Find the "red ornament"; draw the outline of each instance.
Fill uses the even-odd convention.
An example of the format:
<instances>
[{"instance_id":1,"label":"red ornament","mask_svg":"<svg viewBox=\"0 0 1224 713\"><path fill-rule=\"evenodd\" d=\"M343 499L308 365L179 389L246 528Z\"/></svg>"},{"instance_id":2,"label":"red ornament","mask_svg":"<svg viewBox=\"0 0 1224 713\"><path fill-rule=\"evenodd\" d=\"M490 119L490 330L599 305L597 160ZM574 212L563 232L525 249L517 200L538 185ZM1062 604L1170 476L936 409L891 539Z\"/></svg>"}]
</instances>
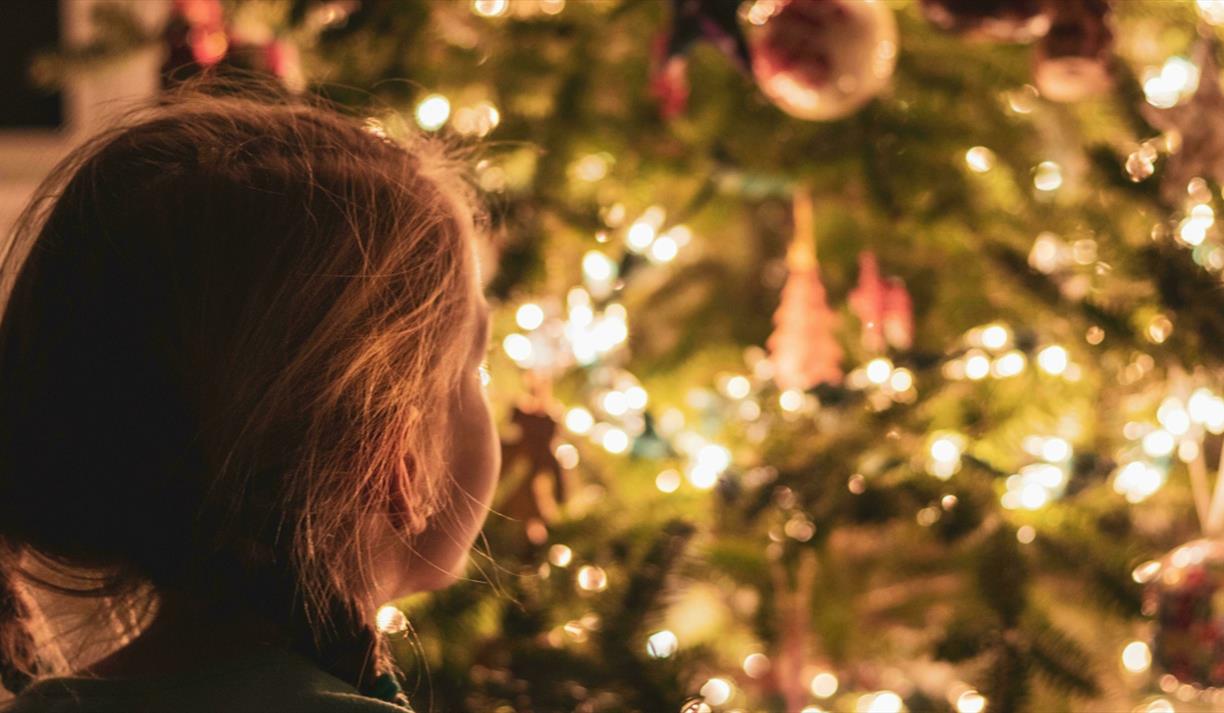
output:
<instances>
[{"instance_id":1,"label":"red ornament","mask_svg":"<svg viewBox=\"0 0 1224 713\"><path fill-rule=\"evenodd\" d=\"M1109 6L1107 0L1062 0L1052 4L1054 10L1052 27L1036 48L1034 59L1034 83L1043 96L1051 100L1061 102L1074 102L1098 95L1109 89L1112 83L1112 54L1113 34L1109 24Z\"/></svg>"},{"instance_id":2,"label":"red ornament","mask_svg":"<svg viewBox=\"0 0 1224 713\"><path fill-rule=\"evenodd\" d=\"M761 27L753 47L753 70L762 91L785 112L802 119L827 120L842 118L852 113L885 88L894 70L897 50L897 27L892 11L879 0L773 0L773 12L754 19Z\"/></svg>"},{"instance_id":3,"label":"red ornament","mask_svg":"<svg viewBox=\"0 0 1224 713\"><path fill-rule=\"evenodd\" d=\"M865 252L859 255L859 283L849 296L850 308L862 323L864 348L871 352L883 352L887 346L903 350L907 349L912 345L913 329L912 302L904 283L900 278L892 277L886 279L881 276L877 259L873 253Z\"/></svg>"},{"instance_id":4,"label":"red ornament","mask_svg":"<svg viewBox=\"0 0 1224 713\"><path fill-rule=\"evenodd\" d=\"M923 13L930 22L943 30L961 34L969 38L1001 42L1029 42L1046 34L1050 28L1051 18L1042 5L1041 0L922 0L921 5Z\"/></svg>"}]
</instances>

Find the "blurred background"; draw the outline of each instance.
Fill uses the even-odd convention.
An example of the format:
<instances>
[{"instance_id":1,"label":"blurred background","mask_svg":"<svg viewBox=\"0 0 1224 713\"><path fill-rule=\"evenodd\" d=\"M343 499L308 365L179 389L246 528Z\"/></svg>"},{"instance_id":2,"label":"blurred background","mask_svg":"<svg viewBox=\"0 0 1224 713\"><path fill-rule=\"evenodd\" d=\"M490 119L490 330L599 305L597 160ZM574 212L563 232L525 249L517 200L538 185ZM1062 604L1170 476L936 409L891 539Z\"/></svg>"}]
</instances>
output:
<instances>
[{"instance_id":1,"label":"blurred background","mask_svg":"<svg viewBox=\"0 0 1224 713\"><path fill-rule=\"evenodd\" d=\"M1213 216L1224 207L1224 96L1220 73L1222 0L456 0L379 2L375 0L29 0L10 11L0 44L0 225L7 227L44 173L112 113L199 73L258 72L348 107L379 135L437 131L464 151L492 218L489 293L496 315L488 388L502 421L504 480L469 582L380 609L418 711L772 711L777 712L1224 711L1224 293L1224 241Z\"/></svg>"}]
</instances>

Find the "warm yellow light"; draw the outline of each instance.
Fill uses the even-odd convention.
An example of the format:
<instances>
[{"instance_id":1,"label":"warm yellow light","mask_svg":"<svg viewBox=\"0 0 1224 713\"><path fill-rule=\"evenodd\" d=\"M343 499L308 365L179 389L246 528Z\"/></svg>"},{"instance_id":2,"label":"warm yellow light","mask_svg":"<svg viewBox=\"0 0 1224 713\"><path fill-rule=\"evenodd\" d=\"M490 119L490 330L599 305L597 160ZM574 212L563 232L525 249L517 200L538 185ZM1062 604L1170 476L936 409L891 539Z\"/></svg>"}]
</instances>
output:
<instances>
[{"instance_id":1,"label":"warm yellow light","mask_svg":"<svg viewBox=\"0 0 1224 713\"><path fill-rule=\"evenodd\" d=\"M990 170L993 166L995 162L995 153L988 148L981 146L976 146L969 149L965 155L965 160L970 169L979 173L984 173Z\"/></svg>"},{"instance_id":2,"label":"warm yellow light","mask_svg":"<svg viewBox=\"0 0 1224 713\"><path fill-rule=\"evenodd\" d=\"M672 631L664 629L653 633L647 639L646 649L649 656L658 659L667 658L673 655L678 648L678 640L676 635Z\"/></svg>"},{"instance_id":3,"label":"warm yellow light","mask_svg":"<svg viewBox=\"0 0 1224 713\"><path fill-rule=\"evenodd\" d=\"M476 14L487 17L496 17L504 15L509 10L509 0L472 0L472 9Z\"/></svg>"},{"instance_id":4,"label":"warm yellow light","mask_svg":"<svg viewBox=\"0 0 1224 713\"><path fill-rule=\"evenodd\" d=\"M1038 367L1048 374L1055 376L1062 375L1067 369L1069 362L1069 355L1065 348L1056 345L1052 345L1041 350L1038 354L1037 359Z\"/></svg>"},{"instance_id":5,"label":"warm yellow light","mask_svg":"<svg viewBox=\"0 0 1224 713\"><path fill-rule=\"evenodd\" d=\"M404 613L395 606L388 605L379 608L376 614L376 625L379 630L386 634L397 634L402 633L408 629L408 621Z\"/></svg>"},{"instance_id":6,"label":"warm yellow light","mask_svg":"<svg viewBox=\"0 0 1224 713\"><path fill-rule=\"evenodd\" d=\"M731 697L733 690L732 686L727 680L720 678L711 678L701 687L700 692L706 703L715 706L719 706L727 702Z\"/></svg>"},{"instance_id":7,"label":"warm yellow light","mask_svg":"<svg viewBox=\"0 0 1224 713\"><path fill-rule=\"evenodd\" d=\"M442 127L450 116L451 109L449 99L439 94L432 94L423 98L417 105L415 111L415 118L420 127L428 131L434 131Z\"/></svg>"},{"instance_id":8,"label":"warm yellow light","mask_svg":"<svg viewBox=\"0 0 1224 713\"><path fill-rule=\"evenodd\" d=\"M893 365L891 361L886 358L881 357L872 360L865 366L865 372L868 380L872 383L877 385L881 385L887 382L893 371Z\"/></svg>"},{"instance_id":9,"label":"warm yellow light","mask_svg":"<svg viewBox=\"0 0 1224 713\"><path fill-rule=\"evenodd\" d=\"M1011 333L1005 326L998 324L991 324L982 329L981 336L981 343L985 348L993 350L999 350L1007 346L1011 338Z\"/></svg>"},{"instance_id":10,"label":"warm yellow light","mask_svg":"<svg viewBox=\"0 0 1224 713\"><path fill-rule=\"evenodd\" d=\"M618 454L625 452L629 446L629 437L622 429L614 427L609 429L605 433L602 440L602 445L609 453Z\"/></svg>"},{"instance_id":11,"label":"warm yellow light","mask_svg":"<svg viewBox=\"0 0 1224 713\"><path fill-rule=\"evenodd\" d=\"M978 692L974 690L965 691L957 698L956 705L957 713L982 713L986 705L986 699Z\"/></svg>"},{"instance_id":12,"label":"warm yellow light","mask_svg":"<svg viewBox=\"0 0 1224 713\"><path fill-rule=\"evenodd\" d=\"M589 433L594 424L594 418L588 409L580 406L571 408L566 414L565 421L566 427L572 432L578 434L584 434Z\"/></svg>"},{"instance_id":13,"label":"warm yellow light","mask_svg":"<svg viewBox=\"0 0 1224 713\"><path fill-rule=\"evenodd\" d=\"M1045 192L1050 192L1056 190L1062 186L1063 180L1061 167L1056 163L1052 161L1042 161L1036 168L1034 172L1034 186L1039 190Z\"/></svg>"},{"instance_id":14,"label":"warm yellow light","mask_svg":"<svg viewBox=\"0 0 1224 713\"><path fill-rule=\"evenodd\" d=\"M532 303L525 303L519 307L516 313L516 321L519 327L525 330L531 331L539 327L543 323L545 315L543 310L539 305Z\"/></svg>"},{"instance_id":15,"label":"warm yellow light","mask_svg":"<svg viewBox=\"0 0 1224 713\"><path fill-rule=\"evenodd\" d=\"M1147 644L1141 641L1133 641L1126 645L1122 652L1121 657L1122 664L1125 669L1132 673L1141 673L1147 671L1150 667L1152 660L1151 652Z\"/></svg>"},{"instance_id":16,"label":"warm yellow light","mask_svg":"<svg viewBox=\"0 0 1224 713\"><path fill-rule=\"evenodd\" d=\"M678 489L681 482L681 476L679 472L673 469L668 469L661 472L656 476L655 483L657 489L664 493L670 493L674 492Z\"/></svg>"},{"instance_id":17,"label":"warm yellow light","mask_svg":"<svg viewBox=\"0 0 1224 713\"><path fill-rule=\"evenodd\" d=\"M802 407L804 399L804 395L802 391L795 389L789 389L782 392L779 397L779 405L784 411L791 412L797 411Z\"/></svg>"},{"instance_id":18,"label":"warm yellow light","mask_svg":"<svg viewBox=\"0 0 1224 713\"><path fill-rule=\"evenodd\" d=\"M751 383L747 378L741 375L737 375L729 378L725 386L725 390L728 396L735 399L741 399L747 397L751 390Z\"/></svg>"},{"instance_id":19,"label":"warm yellow light","mask_svg":"<svg viewBox=\"0 0 1224 713\"><path fill-rule=\"evenodd\" d=\"M606 572L602 568L592 565L585 565L579 569L577 576L577 582L579 587L585 591L598 592L603 591L607 588L608 584Z\"/></svg>"},{"instance_id":20,"label":"warm yellow light","mask_svg":"<svg viewBox=\"0 0 1224 713\"><path fill-rule=\"evenodd\" d=\"M838 678L833 674L827 671L818 673L812 678L809 685L809 689L813 695L819 698L828 698L834 695L838 689L839 685Z\"/></svg>"}]
</instances>

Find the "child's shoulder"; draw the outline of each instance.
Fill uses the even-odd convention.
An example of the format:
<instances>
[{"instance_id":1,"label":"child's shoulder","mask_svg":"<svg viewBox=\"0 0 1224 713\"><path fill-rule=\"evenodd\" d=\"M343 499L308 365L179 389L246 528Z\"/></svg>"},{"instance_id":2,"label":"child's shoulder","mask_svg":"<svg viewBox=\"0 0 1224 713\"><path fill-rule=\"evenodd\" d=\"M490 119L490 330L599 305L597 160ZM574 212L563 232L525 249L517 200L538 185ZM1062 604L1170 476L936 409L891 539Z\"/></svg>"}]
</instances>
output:
<instances>
[{"instance_id":1,"label":"child's shoulder","mask_svg":"<svg viewBox=\"0 0 1224 713\"><path fill-rule=\"evenodd\" d=\"M350 686L314 666L304 658L286 651L266 649L210 669L171 677L114 680L67 677L40 681L6 704L0 704L0 713L95 713L154 711L290 711L305 713L406 713L404 708L360 695Z\"/></svg>"}]
</instances>

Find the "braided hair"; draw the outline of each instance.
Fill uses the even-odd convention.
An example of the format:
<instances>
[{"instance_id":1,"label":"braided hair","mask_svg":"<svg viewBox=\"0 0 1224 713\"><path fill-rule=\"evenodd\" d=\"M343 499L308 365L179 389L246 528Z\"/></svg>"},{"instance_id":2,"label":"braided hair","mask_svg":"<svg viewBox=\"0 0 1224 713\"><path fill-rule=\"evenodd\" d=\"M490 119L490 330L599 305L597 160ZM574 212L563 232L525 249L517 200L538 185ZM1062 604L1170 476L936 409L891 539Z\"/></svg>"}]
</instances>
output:
<instances>
[{"instance_id":1,"label":"braided hair","mask_svg":"<svg viewBox=\"0 0 1224 713\"><path fill-rule=\"evenodd\" d=\"M469 344L459 328L473 313L472 201L467 185L439 145L414 134L393 140L333 111L282 96L210 93L187 87L88 142L53 173L23 216L0 269L0 297L6 298L0 329L0 541L66 567L100 573L104 590L186 591L201 600L251 610L276 623L292 646L358 689L389 697L390 656L374 625L371 548L390 523L401 538L420 532L446 496L441 466L448 417L437 408L459 381ZM16 563L0 560L0 682L18 691L40 670Z\"/></svg>"}]
</instances>

